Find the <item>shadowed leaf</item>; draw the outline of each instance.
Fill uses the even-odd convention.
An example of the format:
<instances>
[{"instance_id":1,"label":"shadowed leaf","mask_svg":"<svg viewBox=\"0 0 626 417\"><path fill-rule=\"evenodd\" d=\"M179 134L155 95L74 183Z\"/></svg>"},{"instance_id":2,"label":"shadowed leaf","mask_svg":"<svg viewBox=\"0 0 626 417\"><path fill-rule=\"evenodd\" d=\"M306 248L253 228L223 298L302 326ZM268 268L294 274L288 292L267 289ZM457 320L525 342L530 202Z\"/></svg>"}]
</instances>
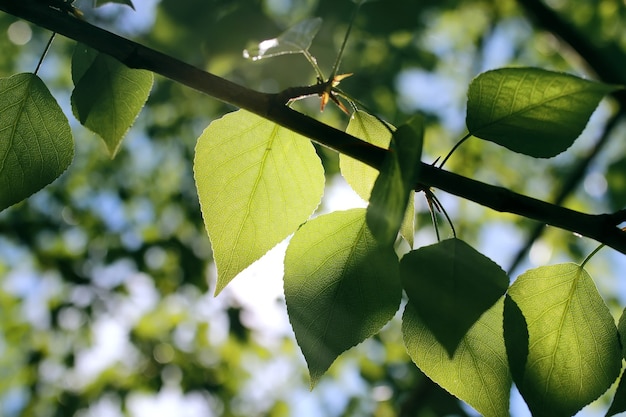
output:
<instances>
[{"instance_id":1,"label":"shadowed leaf","mask_svg":"<svg viewBox=\"0 0 626 417\"><path fill-rule=\"evenodd\" d=\"M388 149L392 135L391 131L384 126L381 122L373 116L361 110L357 110L352 115L345 132L356 137L381 148ZM365 201L369 201L374 184L379 174L379 171L359 161L344 154L339 155L341 174L356 193ZM405 216L400 231L403 238L405 238L412 248L414 241L413 235L414 229L415 207L413 203L415 193L412 190L409 195ZM390 126L393 131L396 127Z\"/></svg>"},{"instance_id":2,"label":"shadowed leaf","mask_svg":"<svg viewBox=\"0 0 626 417\"><path fill-rule=\"evenodd\" d=\"M606 415L608 417L626 411L626 371L623 371L620 381L614 396L614 399ZM622 354L625 359L626 357L626 307L621 316L618 324L618 328L622 349Z\"/></svg>"},{"instance_id":3,"label":"shadowed leaf","mask_svg":"<svg viewBox=\"0 0 626 417\"><path fill-rule=\"evenodd\" d=\"M312 387L316 383L340 354L378 332L393 316L399 307L401 296L401 287L398 275L398 259L391 247L381 247L367 229L364 209L354 209L343 212L336 212L318 217L304 224L295 234L288 247L285 259L284 289L289 317L299 345L308 363Z\"/></svg>"},{"instance_id":4,"label":"shadowed leaf","mask_svg":"<svg viewBox=\"0 0 626 417\"><path fill-rule=\"evenodd\" d=\"M451 358L464 336L484 312L490 308L506 291L509 281L507 275L499 266L464 242L456 238L447 240L409 252L401 259L400 270L403 286L415 310L421 317L422 321L445 348Z\"/></svg>"},{"instance_id":5,"label":"shadowed leaf","mask_svg":"<svg viewBox=\"0 0 626 417\"><path fill-rule=\"evenodd\" d=\"M423 141L424 127L422 116L416 116L407 123L399 127L393 134L390 148L382 167L380 173L373 186L367 211L367 223L374 236L384 245L393 245L405 217L408 203L413 208L412 191L416 184L418 178Z\"/></svg>"},{"instance_id":6,"label":"shadowed leaf","mask_svg":"<svg viewBox=\"0 0 626 417\"><path fill-rule=\"evenodd\" d=\"M75 87L71 97L73 114L83 125L100 136L104 141L111 157L115 156L124 137L143 107L150 93L153 82L153 72L142 70L131 69L111 57L79 44L76 48L72 61L72 76Z\"/></svg>"}]
</instances>

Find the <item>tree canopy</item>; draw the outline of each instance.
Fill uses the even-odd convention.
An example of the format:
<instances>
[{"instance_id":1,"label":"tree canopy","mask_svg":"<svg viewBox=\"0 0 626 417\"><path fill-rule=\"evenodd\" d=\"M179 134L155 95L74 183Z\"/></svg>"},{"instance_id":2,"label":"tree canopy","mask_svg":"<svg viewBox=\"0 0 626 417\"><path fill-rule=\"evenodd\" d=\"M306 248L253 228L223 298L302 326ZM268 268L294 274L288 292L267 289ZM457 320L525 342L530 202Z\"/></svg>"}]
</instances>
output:
<instances>
[{"instance_id":1,"label":"tree canopy","mask_svg":"<svg viewBox=\"0 0 626 417\"><path fill-rule=\"evenodd\" d=\"M0 291L0 414L4 416L301 416L418 416L447 415L524 416L614 415L626 411L626 378L621 376L626 350L626 288L620 273L626 264L624 131L626 40L622 31L626 10L624 1L459 0L407 2L384 0L325 0L133 1L0 0Z\"/></svg>"}]
</instances>

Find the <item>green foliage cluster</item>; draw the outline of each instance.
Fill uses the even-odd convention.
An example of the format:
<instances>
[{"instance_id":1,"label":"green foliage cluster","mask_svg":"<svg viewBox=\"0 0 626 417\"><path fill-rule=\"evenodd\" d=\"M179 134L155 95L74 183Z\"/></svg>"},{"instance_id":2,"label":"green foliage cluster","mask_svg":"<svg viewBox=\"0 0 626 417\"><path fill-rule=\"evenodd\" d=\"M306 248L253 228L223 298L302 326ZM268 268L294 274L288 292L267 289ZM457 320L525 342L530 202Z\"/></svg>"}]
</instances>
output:
<instances>
[{"instance_id":1,"label":"green foliage cluster","mask_svg":"<svg viewBox=\"0 0 626 417\"><path fill-rule=\"evenodd\" d=\"M515 279L464 240L434 190L422 183L428 117L418 113L396 127L370 112L337 86L343 77L337 73L346 46L345 37L328 78L311 51L323 20L316 18L302 21L276 37L247 48L243 55L254 60L303 53L319 81L307 90L325 101L334 101L342 110L353 109L345 132L387 151L378 170L348 155L339 155L339 171L358 195L368 202L367 208L316 215L324 192L329 157L305 137L243 108L212 121L198 137L193 158L193 175L201 211L217 271L216 295L223 291L239 274L291 235L284 259L284 292L288 316L296 339L308 365L311 387L315 387L340 355L378 333L403 308L400 331L408 356L427 377L486 416L508 416L511 386L514 382L534 416L572 416L620 381L607 416L626 411L626 377L619 378L626 353L626 308L617 324L585 266L591 257L578 264L562 263L528 270ZM484 139L530 158L551 158L568 150L580 135L603 97L623 90L620 86L584 79L570 74L531 67L515 67L484 71L472 80L467 90L466 134L452 151ZM0 79L0 210L9 208L50 184L70 166L75 151L69 121L42 80L31 72ZM111 57L80 43L73 52L71 110L78 121L103 139L111 159L119 154L123 139L151 95L153 76L150 71L131 69ZM424 246L415 242L415 195L425 195L436 232L436 241ZM162 324L158 316L144 319L136 330L138 339L159 345L157 361L176 362L158 330ZM441 240L437 216L446 218L453 236ZM198 385L217 383L223 370L213 369L214 374L203 375ZM357 13L348 26L346 32L359 29ZM234 338L227 347L235 350L244 341ZM300 97L288 97L295 108ZM436 167L441 170L451 154ZM130 1L113 1L131 6Z\"/></svg>"}]
</instances>

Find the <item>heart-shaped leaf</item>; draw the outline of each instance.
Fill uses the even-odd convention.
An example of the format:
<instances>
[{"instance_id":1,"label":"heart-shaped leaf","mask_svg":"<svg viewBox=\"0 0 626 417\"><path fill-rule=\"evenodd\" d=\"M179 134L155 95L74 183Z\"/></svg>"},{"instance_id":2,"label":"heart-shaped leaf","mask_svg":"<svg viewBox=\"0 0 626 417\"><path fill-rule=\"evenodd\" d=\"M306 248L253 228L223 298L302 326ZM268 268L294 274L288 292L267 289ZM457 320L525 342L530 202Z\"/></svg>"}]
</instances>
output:
<instances>
[{"instance_id":1,"label":"heart-shaped leaf","mask_svg":"<svg viewBox=\"0 0 626 417\"><path fill-rule=\"evenodd\" d=\"M28 197L53 181L65 171L73 159L74 145L71 130L67 119L56 101L40 78L34 74L24 73L0 79L0 211Z\"/></svg>"},{"instance_id":2,"label":"heart-shaped leaf","mask_svg":"<svg viewBox=\"0 0 626 417\"><path fill-rule=\"evenodd\" d=\"M79 44L76 48L72 61L72 76L75 87L71 98L74 115L86 127L100 136L104 141L112 158L116 155L122 140L142 109L150 93L153 82L153 75L150 71L131 69L111 57Z\"/></svg>"},{"instance_id":3,"label":"heart-shaped leaf","mask_svg":"<svg viewBox=\"0 0 626 417\"><path fill-rule=\"evenodd\" d=\"M509 289L504 311L505 338L509 363L518 365L511 367L514 381L534 416L571 416L606 391L619 375L622 359L621 349L614 320L587 272L577 264L560 264L530 270L519 276Z\"/></svg>"},{"instance_id":4,"label":"heart-shaped leaf","mask_svg":"<svg viewBox=\"0 0 626 417\"><path fill-rule=\"evenodd\" d=\"M582 132L593 112L604 95L618 88L613 86L582 79L572 75L533 68L506 68L484 72L474 79L469 86L466 122L469 132L476 137L491 141L514 151L535 157L548 158L556 155L567 149Z\"/></svg>"},{"instance_id":5,"label":"heart-shaped leaf","mask_svg":"<svg viewBox=\"0 0 626 417\"><path fill-rule=\"evenodd\" d=\"M406 254L401 260L400 271L403 286L415 310L420 316L422 321L445 348L451 358L464 336L485 311L489 309L506 291L509 281L505 272L495 263L461 240L455 238L442 241L436 244L419 248Z\"/></svg>"},{"instance_id":6,"label":"heart-shaped leaf","mask_svg":"<svg viewBox=\"0 0 626 417\"><path fill-rule=\"evenodd\" d=\"M419 368L432 380L448 391L473 407L486 417L508 417L511 380L502 331L502 318L503 304L501 299L488 309L463 337L453 357L449 356L447 350L438 340L416 311L414 302L410 300L405 309L402 326L404 342L410 357Z\"/></svg>"},{"instance_id":7,"label":"heart-shaped leaf","mask_svg":"<svg viewBox=\"0 0 626 417\"><path fill-rule=\"evenodd\" d=\"M308 50L322 23L322 19L318 17L304 20L298 23L284 32L276 38L265 40L243 51L244 58L255 60L287 54L302 53Z\"/></svg>"},{"instance_id":8,"label":"heart-shaped leaf","mask_svg":"<svg viewBox=\"0 0 626 417\"><path fill-rule=\"evenodd\" d=\"M194 162L194 175L205 225L212 244L218 275L216 293L220 292L236 275L297 229L313 212L320 202L324 186L324 172L321 162L309 140L291 131L243 110L239 110L212 122L199 137Z\"/></svg>"},{"instance_id":9,"label":"heart-shaped leaf","mask_svg":"<svg viewBox=\"0 0 626 417\"><path fill-rule=\"evenodd\" d=\"M379 175L375 182L371 192L370 203L367 210L367 223L374 236L384 245L393 245L407 210L407 204L418 179L423 140L424 124L421 116L416 116L393 132L390 150L387 154Z\"/></svg>"},{"instance_id":10,"label":"heart-shaped leaf","mask_svg":"<svg viewBox=\"0 0 626 417\"><path fill-rule=\"evenodd\" d=\"M295 233L286 252L285 263L284 288L288 314L298 343L308 363L312 387L340 354L378 332L393 316L398 309L401 298L401 288L398 272L398 260L392 248L380 246L367 228L364 209L354 209L348 211L336 212L318 217L306 223Z\"/></svg>"}]
</instances>

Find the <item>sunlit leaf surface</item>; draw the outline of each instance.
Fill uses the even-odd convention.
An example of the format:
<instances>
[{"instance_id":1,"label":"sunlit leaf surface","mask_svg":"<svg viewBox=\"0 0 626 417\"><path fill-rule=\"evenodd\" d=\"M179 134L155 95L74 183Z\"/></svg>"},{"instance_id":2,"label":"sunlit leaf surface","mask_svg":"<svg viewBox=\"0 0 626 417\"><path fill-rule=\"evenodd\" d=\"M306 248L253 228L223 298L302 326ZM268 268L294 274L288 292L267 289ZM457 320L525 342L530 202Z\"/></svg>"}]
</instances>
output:
<instances>
[{"instance_id":1,"label":"sunlit leaf surface","mask_svg":"<svg viewBox=\"0 0 626 417\"><path fill-rule=\"evenodd\" d=\"M400 270L404 289L422 321L451 356L467 332L485 311L489 309L504 293L508 287L509 280L505 272L495 263L459 239L448 239L433 245L423 247L408 253L402 258Z\"/></svg>"},{"instance_id":2,"label":"sunlit leaf surface","mask_svg":"<svg viewBox=\"0 0 626 417\"><path fill-rule=\"evenodd\" d=\"M486 417L509 417L509 401L511 381L502 332L502 318L503 304L501 299L488 310L464 336L458 346L453 357L449 356L447 350L429 329L415 309L414 301L409 301L404 312L402 327L404 342L411 359L429 378L454 395L466 402Z\"/></svg>"},{"instance_id":3,"label":"sunlit leaf surface","mask_svg":"<svg viewBox=\"0 0 626 417\"><path fill-rule=\"evenodd\" d=\"M74 152L74 145L69 123L56 101L39 77L28 72L0 79L0 211L28 197L53 181L63 173L71 163Z\"/></svg>"},{"instance_id":4,"label":"sunlit leaf surface","mask_svg":"<svg viewBox=\"0 0 626 417\"><path fill-rule=\"evenodd\" d=\"M324 174L321 162L309 140L275 124L245 111L240 110L229 114L211 123L198 139L194 164L194 174L205 225L212 244L218 275L216 293L220 292L236 275L289 235L311 215L320 202L324 185Z\"/></svg>"},{"instance_id":5,"label":"sunlit leaf surface","mask_svg":"<svg viewBox=\"0 0 626 417\"><path fill-rule=\"evenodd\" d=\"M466 121L469 132L476 137L491 141L514 151L535 157L552 157L566 150L582 132L593 112L604 95L616 89L612 86L579 78L571 75L534 68L505 68L485 72L474 79L469 88Z\"/></svg>"},{"instance_id":6,"label":"sunlit leaf surface","mask_svg":"<svg viewBox=\"0 0 626 417\"><path fill-rule=\"evenodd\" d=\"M109 56L93 50L83 45L77 45L72 61L72 76L75 86L72 96L72 109L77 119L85 126L102 137L111 156L115 156L124 137L146 102L153 84L153 75L150 71L131 69Z\"/></svg>"},{"instance_id":7,"label":"sunlit leaf surface","mask_svg":"<svg viewBox=\"0 0 626 417\"><path fill-rule=\"evenodd\" d=\"M254 60L287 54L301 53L308 50L322 23L322 19L318 17L302 21L287 30L276 38L268 39L261 42L254 46L244 50L244 57Z\"/></svg>"},{"instance_id":8,"label":"sunlit leaf surface","mask_svg":"<svg viewBox=\"0 0 626 417\"><path fill-rule=\"evenodd\" d=\"M398 259L391 247L381 247L367 229L364 209L355 209L321 216L304 224L292 238L285 257L284 289L289 317L299 345L307 361L313 386L340 354L378 332L382 326L390 320L398 309L401 297L401 288L398 272Z\"/></svg>"},{"instance_id":9,"label":"sunlit leaf surface","mask_svg":"<svg viewBox=\"0 0 626 417\"><path fill-rule=\"evenodd\" d=\"M537 416L570 416L605 392L619 375L622 359L621 349L614 320L587 272L577 264L560 264L530 270L518 277L509 290L504 315L506 346L515 382L533 414Z\"/></svg>"}]
</instances>

